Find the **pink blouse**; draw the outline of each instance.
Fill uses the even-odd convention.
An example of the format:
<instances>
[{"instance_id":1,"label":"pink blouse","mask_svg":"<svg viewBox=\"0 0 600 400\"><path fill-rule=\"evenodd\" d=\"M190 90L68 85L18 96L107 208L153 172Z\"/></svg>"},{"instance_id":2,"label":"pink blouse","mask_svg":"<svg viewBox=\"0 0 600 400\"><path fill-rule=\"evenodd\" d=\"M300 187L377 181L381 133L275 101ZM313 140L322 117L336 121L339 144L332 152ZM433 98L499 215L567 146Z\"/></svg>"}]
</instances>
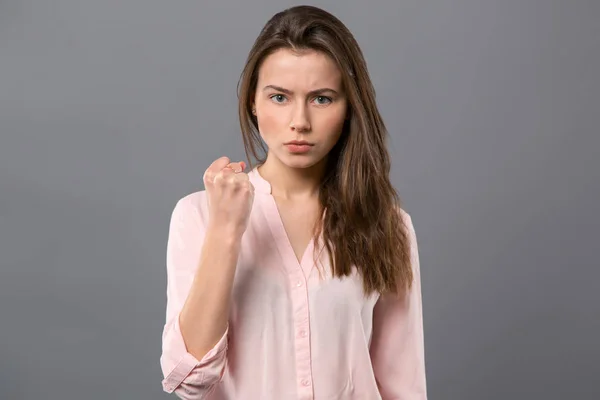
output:
<instances>
[{"instance_id":1,"label":"pink blouse","mask_svg":"<svg viewBox=\"0 0 600 400\"><path fill-rule=\"evenodd\" d=\"M255 197L248 228L244 234L232 292L233 299L227 330L216 346L200 360L188 353L178 323L178 316L189 291L198 262L208 216L205 190L190 194L178 200L171 217L167 248L167 297L166 318L162 338L161 368L164 376L163 390L184 399L239 400L286 400L290 399L341 400L423 400L427 399L419 258L416 238L410 215L400 210L410 229L412 262L414 273L413 289L399 300L391 295L364 297L358 273L342 279L332 278L325 250L317 260L322 271L321 276L313 260L314 241L310 242L300 263L294 254L268 183L255 168L248 173L255 188Z\"/></svg>"}]
</instances>

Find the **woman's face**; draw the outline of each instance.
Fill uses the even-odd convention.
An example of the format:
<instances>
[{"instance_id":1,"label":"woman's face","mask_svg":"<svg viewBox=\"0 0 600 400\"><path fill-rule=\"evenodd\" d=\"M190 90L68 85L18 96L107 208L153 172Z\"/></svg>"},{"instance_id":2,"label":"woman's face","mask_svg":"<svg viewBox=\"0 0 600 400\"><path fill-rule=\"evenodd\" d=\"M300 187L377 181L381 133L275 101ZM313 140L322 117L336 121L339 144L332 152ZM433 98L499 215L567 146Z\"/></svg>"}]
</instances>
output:
<instances>
[{"instance_id":1,"label":"woman's face","mask_svg":"<svg viewBox=\"0 0 600 400\"><path fill-rule=\"evenodd\" d=\"M269 150L268 158L275 157L282 163L293 168L306 168L314 165L325 158L340 137L346 116L347 99L343 89L341 73L334 61L323 53L311 50L298 54L288 49L281 49L270 55L264 60L259 70L254 103L259 131ZM289 144L293 141L305 141L309 145L301 146Z\"/></svg>"}]
</instances>

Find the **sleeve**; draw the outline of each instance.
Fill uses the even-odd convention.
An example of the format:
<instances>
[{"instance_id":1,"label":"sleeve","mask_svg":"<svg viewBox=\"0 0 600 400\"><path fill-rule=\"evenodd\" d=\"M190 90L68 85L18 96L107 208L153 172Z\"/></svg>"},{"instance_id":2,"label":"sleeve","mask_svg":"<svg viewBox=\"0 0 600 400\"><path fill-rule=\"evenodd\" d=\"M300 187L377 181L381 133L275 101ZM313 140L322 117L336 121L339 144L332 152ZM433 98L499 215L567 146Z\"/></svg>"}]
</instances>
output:
<instances>
[{"instance_id":1,"label":"sleeve","mask_svg":"<svg viewBox=\"0 0 600 400\"><path fill-rule=\"evenodd\" d=\"M413 283L411 289L400 296L396 296L392 294L381 296L376 303L373 316L373 333L370 348L370 353L375 376L379 390L383 400L427 400L423 322L420 271L418 250L415 232L410 215L401 210L404 219L408 230L410 242L411 262L413 270Z\"/></svg>"},{"instance_id":2,"label":"sleeve","mask_svg":"<svg viewBox=\"0 0 600 400\"><path fill-rule=\"evenodd\" d=\"M190 196L186 196L177 202L171 216L167 246L166 264L167 268L167 295L166 318L162 336L162 351L160 362L163 375L162 387L165 392L174 393L181 399L204 399L222 379L226 364L227 339L229 327L216 345L200 361L188 352L179 326L179 315L189 292L199 260L205 233L201 216L199 210L200 204L195 205Z\"/></svg>"}]
</instances>

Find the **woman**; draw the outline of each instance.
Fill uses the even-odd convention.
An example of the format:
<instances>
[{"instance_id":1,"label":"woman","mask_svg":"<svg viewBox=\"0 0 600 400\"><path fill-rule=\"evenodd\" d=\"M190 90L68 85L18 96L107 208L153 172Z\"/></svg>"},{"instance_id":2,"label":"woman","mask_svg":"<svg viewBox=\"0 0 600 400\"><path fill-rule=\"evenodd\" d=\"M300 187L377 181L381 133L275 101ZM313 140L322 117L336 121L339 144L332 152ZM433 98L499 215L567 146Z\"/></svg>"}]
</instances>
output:
<instances>
[{"instance_id":1,"label":"woman","mask_svg":"<svg viewBox=\"0 0 600 400\"><path fill-rule=\"evenodd\" d=\"M332 15L316 7L298 6L277 14L266 24L250 52L239 86L239 115L247 157L251 155L260 162L245 174L246 164L223 157L213 162L204 174L205 189L180 198L173 211L167 248L168 298L161 361L164 390L185 399L246 399L250 400L325 399L426 399L426 388L419 262L415 233L410 217L402 208L389 179L390 162L386 146L386 130L376 106L374 92L361 51L348 29ZM257 151L260 146L267 154L262 159Z\"/></svg>"}]
</instances>

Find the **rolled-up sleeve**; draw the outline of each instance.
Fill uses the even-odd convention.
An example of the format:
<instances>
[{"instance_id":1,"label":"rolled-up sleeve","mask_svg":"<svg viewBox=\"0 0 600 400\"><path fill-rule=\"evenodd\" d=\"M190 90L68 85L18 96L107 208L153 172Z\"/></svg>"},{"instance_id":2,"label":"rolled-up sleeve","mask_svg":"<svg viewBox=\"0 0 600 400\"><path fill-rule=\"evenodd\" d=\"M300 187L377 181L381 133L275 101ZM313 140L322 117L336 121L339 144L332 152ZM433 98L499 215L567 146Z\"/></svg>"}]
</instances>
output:
<instances>
[{"instance_id":1,"label":"rolled-up sleeve","mask_svg":"<svg viewBox=\"0 0 600 400\"><path fill-rule=\"evenodd\" d=\"M179 316L192 284L199 260L204 236L204 225L200 210L203 193L197 193L195 199L191 194L179 200L175 206L171 216L167 246L167 296L166 319L162 336L162 351L160 362L164 378L162 382L163 390L169 393L174 393L182 399L204 399L222 379L226 364L228 328L217 344L200 360L188 352L179 326Z\"/></svg>"},{"instance_id":2,"label":"rolled-up sleeve","mask_svg":"<svg viewBox=\"0 0 600 400\"><path fill-rule=\"evenodd\" d=\"M391 294L382 295L375 306L373 317L373 333L370 351L375 377L383 400L427 400L424 341L420 268L416 235L411 217L405 211L401 210L409 234L411 255L410 257L413 270L413 281L411 289L399 297Z\"/></svg>"}]
</instances>

